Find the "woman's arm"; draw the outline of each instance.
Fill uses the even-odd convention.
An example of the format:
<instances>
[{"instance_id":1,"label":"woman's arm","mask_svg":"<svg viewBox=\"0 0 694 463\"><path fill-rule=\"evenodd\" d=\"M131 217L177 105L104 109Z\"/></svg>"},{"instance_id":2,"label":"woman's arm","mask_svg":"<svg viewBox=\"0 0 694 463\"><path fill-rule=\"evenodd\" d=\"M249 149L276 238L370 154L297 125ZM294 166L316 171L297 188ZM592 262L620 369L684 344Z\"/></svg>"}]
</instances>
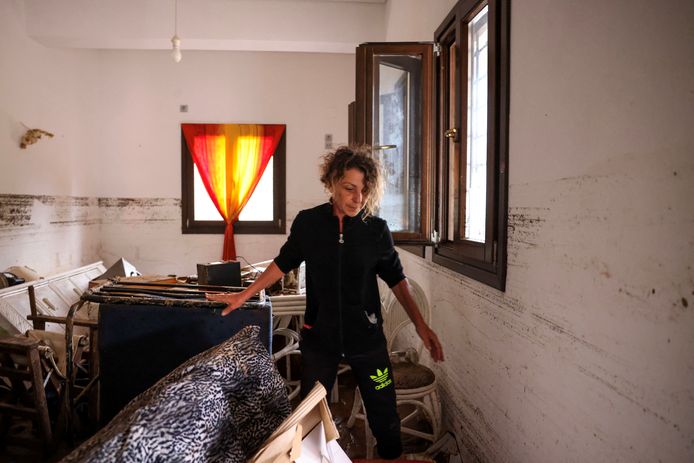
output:
<instances>
[{"instance_id":1,"label":"woman's arm","mask_svg":"<svg viewBox=\"0 0 694 463\"><path fill-rule=\"evenodd\" d=\"M391 288L395 296L402 306L413 323L418 334L434 361L438 362L444 360L443 350L436 334L427 324L423 318L419 309L410 291L410 286L406 278Z\"/></svg>"},{"instance_id":2,"label":"woman's arm","mask_svg":"<svg viewBox=\"0 0 694 463\"><path fill-rule=\"evenodd\" d=\"M247 288L240 292L234 293L206 294L208 300L227 303L227 307L222 312L222 316L225 316L243 304L251 297L256 294L261 290L269 286L279 280L284 274L273 261L267 269Z\"/></svg>"}]
</instances>

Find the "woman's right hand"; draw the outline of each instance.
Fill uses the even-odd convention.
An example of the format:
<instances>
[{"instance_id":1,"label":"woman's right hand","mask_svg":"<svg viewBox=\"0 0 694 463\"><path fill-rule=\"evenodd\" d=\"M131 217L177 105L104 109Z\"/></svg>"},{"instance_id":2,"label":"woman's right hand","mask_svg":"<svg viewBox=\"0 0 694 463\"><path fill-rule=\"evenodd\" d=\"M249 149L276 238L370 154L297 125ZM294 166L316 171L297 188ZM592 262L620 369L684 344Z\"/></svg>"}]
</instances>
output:
<instances>
[{"instance_id":1,"label":"woman's right hand","mask_svg":"<svg viewBox=\"0 0 694 463\"><path fill-rule=\"evenodd\" d=\"M241 292L231 293L222 293L206 294L206 299L212 301L227 303L227 307L222 311L221 315L225 316L242 305L248 298L245 294L245 290Z\"/></svg>"}]
</instances>

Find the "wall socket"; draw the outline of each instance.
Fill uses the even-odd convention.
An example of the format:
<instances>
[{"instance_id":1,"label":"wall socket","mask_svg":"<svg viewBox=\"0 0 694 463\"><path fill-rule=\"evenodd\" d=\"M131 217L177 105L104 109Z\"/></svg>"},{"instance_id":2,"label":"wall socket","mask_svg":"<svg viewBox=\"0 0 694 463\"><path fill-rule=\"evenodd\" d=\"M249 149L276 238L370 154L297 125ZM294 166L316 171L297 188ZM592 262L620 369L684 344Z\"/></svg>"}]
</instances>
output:
<instances>
[{"instance_id":1,"label":"wall socket","mask_svg":"<svg viewBox=\"0 0 694 463\"><path fill-rule=\"evenodd\" d=\"M179 106L179 112L183 113L187 113L188 111L188 106L187 104L183 104Z\"/></svg>"},{"instance_id":2,"label":"wall socket","mask_svg":"<svg viewBox=\"0 0 694 463\"><path fill-rule=\"evenodd\" d=\"M327 149L332 149L333 147L333 135L331 134L325 134L324 139L324 148Z\"/></svg>"}]
</instances>

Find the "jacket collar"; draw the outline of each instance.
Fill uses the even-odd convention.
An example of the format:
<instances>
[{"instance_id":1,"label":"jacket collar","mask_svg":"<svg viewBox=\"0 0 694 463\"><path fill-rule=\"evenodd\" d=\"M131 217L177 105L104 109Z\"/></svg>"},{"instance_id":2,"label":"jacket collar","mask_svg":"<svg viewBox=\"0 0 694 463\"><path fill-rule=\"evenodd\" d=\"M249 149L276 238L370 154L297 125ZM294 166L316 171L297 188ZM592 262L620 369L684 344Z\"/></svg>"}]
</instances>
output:
<instances>
[{"instance_id":1,"label":"jacket collar","mask_svg":"<svg viewBox=\"0 0 694 463\"><path fill-rule=\"evenodd\" d=\"M320 210L322 214L328 217L335 217L333 213L333 208L332 203L333 202L329 201L320 206ZM344 217L343 224L348 224L352 223L356 221L363 221L363 216L364 212L363 209L356 215L358 216L352 217L345 215Z\"/></svg>"}]
</instances>

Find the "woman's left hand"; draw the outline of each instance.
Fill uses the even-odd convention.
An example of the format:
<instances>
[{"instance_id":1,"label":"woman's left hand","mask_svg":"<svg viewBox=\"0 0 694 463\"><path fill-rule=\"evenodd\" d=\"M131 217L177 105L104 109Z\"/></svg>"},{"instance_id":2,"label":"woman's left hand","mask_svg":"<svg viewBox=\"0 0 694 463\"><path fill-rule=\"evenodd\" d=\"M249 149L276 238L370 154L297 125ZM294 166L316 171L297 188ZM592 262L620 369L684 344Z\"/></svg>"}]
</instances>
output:
<instances>
[{"instance_id":1,"label":"woman's left hand","mask_svg":"<svg viewBox=\"0 0 694 463\"><path fill-rule=\"evenodd\" d=\"M242 305L246 301L248 297L242 292L236 293L219 293L213 294L207 293L206 298L207 300L226 303L227 307L222 311L221 315L225 316Z\"/></svg>"},{"instance_id":2,"label":"woman's left hand","mask_svg":"<svg viewBox=\"0 0 694 463\"><path fill-rule=\"evenodd\" d=\"M444 357L443 350L436 334L427 324L424 323L416 327L417 333L422 340L426 348L435 362L443 361Z\"/></svg>"}]
</instances>

